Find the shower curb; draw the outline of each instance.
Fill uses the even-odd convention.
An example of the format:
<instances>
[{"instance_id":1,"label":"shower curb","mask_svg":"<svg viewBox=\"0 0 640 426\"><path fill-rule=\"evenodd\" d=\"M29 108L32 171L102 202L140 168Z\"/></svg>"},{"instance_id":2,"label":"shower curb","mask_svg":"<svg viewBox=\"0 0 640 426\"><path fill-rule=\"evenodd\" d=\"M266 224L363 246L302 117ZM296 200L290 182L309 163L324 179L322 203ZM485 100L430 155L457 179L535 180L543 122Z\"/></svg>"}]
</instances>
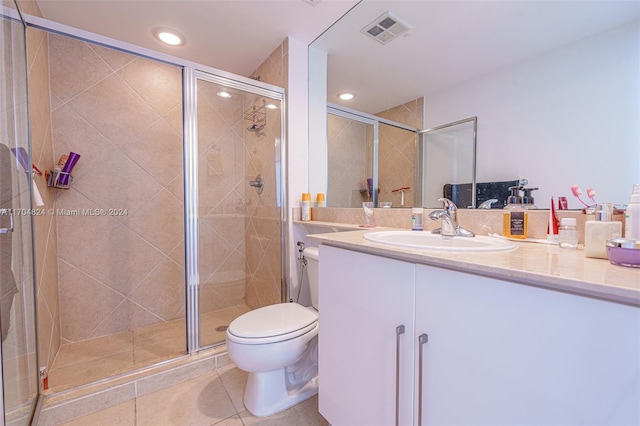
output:
<instances>
[{"instance_id":1,"label":"shower curb","mask_svg":"<svg viewBox=\"0 0 640 426\"><path fill-rule=\"evenodd\" d=\"M187 355L142 369L67 390L45 395L39 415L37 425L42 426L57 425L125 402L183 382L223 367L231 363L226 351L226 345L206 350L193 355Z\"/></svg>"}]
</instances>

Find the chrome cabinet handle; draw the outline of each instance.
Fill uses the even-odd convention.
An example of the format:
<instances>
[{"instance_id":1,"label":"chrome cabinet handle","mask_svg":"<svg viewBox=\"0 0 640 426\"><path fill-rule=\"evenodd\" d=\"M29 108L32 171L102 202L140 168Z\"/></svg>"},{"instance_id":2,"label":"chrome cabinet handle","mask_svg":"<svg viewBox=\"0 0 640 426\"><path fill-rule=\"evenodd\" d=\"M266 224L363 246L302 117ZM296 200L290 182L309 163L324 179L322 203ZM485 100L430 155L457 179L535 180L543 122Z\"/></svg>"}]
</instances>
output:
<instances>
[{"instance_id":1,"label":"chrome cabinet handle","mask_svg":"<svg viewBox=\"0 0 640 426\"><path fill-rule=\"evenodd\" d=\"M424 344L428 342L428 334L422 334L418 337L419 345L419 367L418 394L418 425L421 426L422 424L422 417L423 395L423 350Z\"/></svg>"},{"instance_id":2,"label":"chrome cabinet handle","mask_svg":"<svg viewBox=\"0 0 640 426\"><path fill-rule=\"evenodd\" d=\"M400 379L400 336L405 333L405 325L400 325L396 327L396 386L395 417L395 425L398 426L399 424L399 405L400 401L399 397Z\"/></svg>"},{"instance_id":3,"label":"chrome cabinet handle","mask_svg":"<svg viewBox=\"0 0 640 426\"><path fill-rule=\"evenodd\" d=\"M4 209L0 209L0 216L9 215L9 227L7 228L0 228L0 234L6 234L4 233L14 232L13 214L12 210L3 208Z\"/></svg>"}]
</instances>

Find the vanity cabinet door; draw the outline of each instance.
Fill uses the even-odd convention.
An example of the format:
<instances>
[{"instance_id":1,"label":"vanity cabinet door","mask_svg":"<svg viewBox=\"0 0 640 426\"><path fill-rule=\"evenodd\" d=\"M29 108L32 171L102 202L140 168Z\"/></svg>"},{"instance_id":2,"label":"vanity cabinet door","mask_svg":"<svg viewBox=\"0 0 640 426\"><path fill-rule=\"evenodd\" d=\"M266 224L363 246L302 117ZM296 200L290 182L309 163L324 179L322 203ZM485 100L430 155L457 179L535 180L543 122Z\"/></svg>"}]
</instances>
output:
<instances>
[{"instance_id":1,"label":"vanity cabinet door","mask_svg":"<svg viewBox=\"0 0 640 426\"><path fill-rule=\"evenodd\" d=\"M416 402L416 414L421 406L423 425L465 424L640 424L640 312L639 308L434 267L416 265L416 334L427 333L429 338L423 349L423 399Z\"/></svg>"},{"instance_id":2,"label":"vanity cabinet door","mask_svg":"<svg viewBox=\"0 0 640 426\"><path fill-rule=\"evenodd\" d=\"M398 402L398 425L413 425L413 364L414 275L415 265L403 262L322 245L319 254L319 411L333 426L350 425L396 425L396 402ZM398 394L396 394L396 358L397 348L400 354L398 372ZM404 326L404 333L396 334L399 326Z\"/></svg>"}]
</instances>

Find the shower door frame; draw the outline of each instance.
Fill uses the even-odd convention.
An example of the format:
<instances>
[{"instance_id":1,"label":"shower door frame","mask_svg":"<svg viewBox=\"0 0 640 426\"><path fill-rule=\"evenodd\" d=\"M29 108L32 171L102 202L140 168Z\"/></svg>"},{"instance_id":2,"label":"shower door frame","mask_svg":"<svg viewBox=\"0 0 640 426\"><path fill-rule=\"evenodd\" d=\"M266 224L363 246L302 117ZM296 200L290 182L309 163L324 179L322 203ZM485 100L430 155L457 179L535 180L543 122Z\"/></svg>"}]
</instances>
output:
<instances>
[{"instance_id":1,"label":"shower door frame","mask_svg":"<svg viewBox=\"0 0 640 426\"><path fill-rule=\"evenodd\" d=\"M185 193L184 203L185 207L184 223L185 229L185 266L187 354L193 354L202 349L198 342L198 325L197 287L199 278L198 271L198 245L197 142L197 109L195 104L197 97L196 76L215 82L223 81L238 89L276 99L281 102L280 169L280 195L279 199L282 249L281 254L281 302L285 302L288 295L287 277L288 263L287 253L289 245L287 225L288 206L287 201L287 174L286 105L285 89L280 87L211 67L111 38L28 14L22 14L24 21L29 27L89 42L182 68L183 72L183 182Z\"/></svg>"},{"instance_id":2,"label":"shower door frame","mask_svg":"<svg viewBox=\"0 0 640 426\"><path fill-rule=\"evenodd\" d=\"M5 236L12 235L19 240L19 249L24 250L23 241L28 240L29 248L24 260L19 266L19 277L21 290L15 294L23 296L21 301L18 297L14 297L14 304L23 303L23 331L31 335L22 335L26 341L26 347L33 347L33 357L30 362L25 362L25 370L27 374L24 384L30 380L34 390L33 399L23 401L23 405L30 403L30 409L26 416L10 422L14 424L26 418L31 425L37 423L39 408L42 402L42 396L39 390L39 355L37 346L38 338L37 329L35 243L34 238L34 224L32 215L19 214L14 223L14 211L33 211L32 170L25 170L26 182L21 180L25 185L15 184L23 187L22 195L14 198L23 204L14 205L9 214L11 222L10 228L2 230ZM16 104L15 93L13 97L11 106L18 112L13 113L14 125L13 129L14 133L13 139L7 141L7 148L11 148L12 141L18 147L26 149L28 156L28 164L32 164L30 116L28 93L28 57L26 49L27 43L26 33L27 25L18 6L15 2L16 10L4 5L0 5L0 13L2 20L14 24L18 24L22 30L20 36L21 44L15 45L12 30L11 52L18 56L17 65L12 63L12 72L17 71L16 67L24 66L24 70L20 69L20 76L24 78L22 90L25 98L22 103ZM5 367L2 349L3 341L0 345L0 426L4 426L6 422L5 385L5 377L3 373ZM25 288L29 286L31 298L26 295ZM16 156L12 163L20 163ZM12 75L14 86L16 78ZM29 273L24 276L25 268ZM17 117L24 118L24 123ZM29 235L22 239L24 233ZM18 46L19 51L13 51ZM33 317L27 317L32 313ZM18 142L23 141L24 145Z\"/></svg>"},{"instance_id":3,"label":"shower door frame","mask_svg":"<svg viewBox=\"0 0 640 426\"><path fill-rule=\"evenodd\" d=\"M187 348L189 354L197 353L200 349L218 346L225 342L203 346L199 345L199 282L199 215L198 146L197 81L200 80L276 100L281 103L280 162L280 179L279 198L276 203L280 208L281 268L281 301L286 300L286 270L287 236L286 171L286 113L284 89L276 90L243 82L223 76L189 67L183 67L183 139L185 207L185 261L187 312Z\"/></svg>"}]
</instances>

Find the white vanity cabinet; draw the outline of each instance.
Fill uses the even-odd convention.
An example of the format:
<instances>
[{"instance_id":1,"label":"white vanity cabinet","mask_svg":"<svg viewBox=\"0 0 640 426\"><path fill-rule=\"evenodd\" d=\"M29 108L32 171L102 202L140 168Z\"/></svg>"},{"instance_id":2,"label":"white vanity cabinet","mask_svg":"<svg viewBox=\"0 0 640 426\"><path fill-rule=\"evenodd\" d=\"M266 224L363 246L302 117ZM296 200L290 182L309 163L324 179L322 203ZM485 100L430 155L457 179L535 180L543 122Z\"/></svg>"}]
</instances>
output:
<instances>
[{"instance_id":1,"label":"white vanity cabinet","mask_svg":"<svg viewBox=\"0 0 640 426\"><path fill-rule=\"evenodd\" d=\"M412 424L413 400L413 344L412 340L414 315L414 264L364 254L321 245L319 255L319 352L319 408L322 415L334 426L347 425L395 425L397 394L399 424ZM396 371L396 354L398 350L400 354L397 376Z\"/></svg>"},{"instance_id":2,"label":"white vanity cabinet","mask_svg":"<svg viewBox=\"0 0 640 426\"><path fill-rule=\"evenodd\" d=\"M416 265L416 333L428 333L428 341L423 348L423 399L415 407L422 407L422 418L425 425L463 424L520 425L575 425L579 424L622 425L640 424L640 308L424 265Z\"/></svg>"},{"instance_id":3,"label":"white vanity cabinet","mask_svg":"<svg viewBox=\"0 0 640 426\"><path fill-rule=\"evenodd\" d=\"M396 353L395 326L405 324L405 334L400 336L398 425L418 424L420 417L424 425L465 424L626 424L640 424L640 308L510 282L442 268L400 261L322 245L320 256L320 411L332 425L395 425L396 389Z\"/></svg>"}]
</instances>

